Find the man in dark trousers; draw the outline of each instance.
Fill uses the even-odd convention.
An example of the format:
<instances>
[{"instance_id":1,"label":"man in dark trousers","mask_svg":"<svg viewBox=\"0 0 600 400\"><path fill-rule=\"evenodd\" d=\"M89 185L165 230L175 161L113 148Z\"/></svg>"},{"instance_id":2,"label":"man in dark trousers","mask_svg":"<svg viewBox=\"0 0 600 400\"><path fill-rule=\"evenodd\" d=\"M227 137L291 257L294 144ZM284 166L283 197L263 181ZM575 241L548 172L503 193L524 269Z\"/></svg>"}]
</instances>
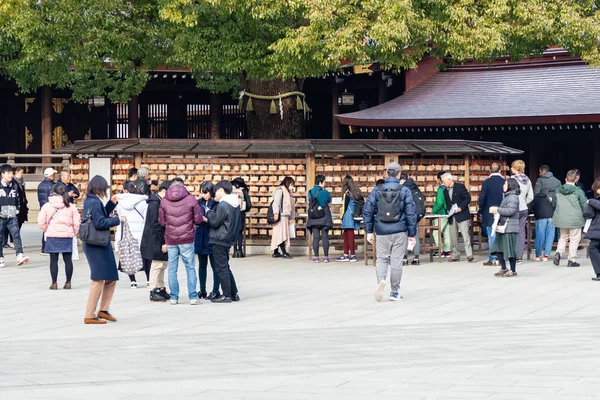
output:
<instances>
[{"instance_id":1,"label":"man in dark trousers","mask_svg":"<svg viewBox=\"0 0 600 400\"><path fill-rule=\"evenodd\" d=\"M232 194L233 190L233 185L228 181L224 180L214 185L215 196L215 200L219 203L216 209L209 210L204 220L210 224L210 242L213 246L213 256L215 261L215 265L221 282L221 286L223 294L221 296L211 300L211 302L218 303L229 303L240 300L236 283L234 276L231 271L229 263L229 252L234 243L241 226L241 212L239 204L238 196Z\"/></svg>"},{"instance_id":2,"label":"man in dark trousers","mask_svg":"<svg viewBox=\"0 0 600 400\"><path fill-rule=\"evenodd\" d=\"M450 208L450 213L454 212L449 218L449 223L452 251L452 255L448 262L456 262L460 260L460 253L458 249L458 234L460 230L465 246L465 250L469 263L474 261L471 243L470 231L471 215L469 207L471 201L471 197L464 184L455 182L455 178L449 173L445 173L441 178L443 183L446 188L444 194L446 198L446 202Z\"/></svg>"},{"instance_id":3,"label":"man in dark trousers","mask_svg":"<svg viewBox=\"0 0 600 400\"><path fill-rule=\"evenodd\" d=\"M47 203L50 196L52 192L52 188L55 183L55 179L57 171L53 168L46 168L44 172L45 179L39 184L37 192L38 192L38 199L40 210ZM42 240L41 255L49 255L45 251L45 239L43 233Z\"/></svg>"},{"instance_id":4,"label":"man in dark trousers","mask_svg":"<svg viewBox=\"0 0 600 400\"><path fill-rule=\"evenodd\" d=\"M491 166L491 173L488 179L483 182L479 199L479 210L482 216L481 226L487 233L489 250L491 249L494 243L495 235L492 235L492 228L494 220L493 215L489 212L489 208L493 206L500 206L503 199L503 187L506 179L500 174L501 166L497 163L493 163ZM499 264L495 255L490 254L488 261L483 263L484 266L498 266Z\"/></svg>"}]
</instances>

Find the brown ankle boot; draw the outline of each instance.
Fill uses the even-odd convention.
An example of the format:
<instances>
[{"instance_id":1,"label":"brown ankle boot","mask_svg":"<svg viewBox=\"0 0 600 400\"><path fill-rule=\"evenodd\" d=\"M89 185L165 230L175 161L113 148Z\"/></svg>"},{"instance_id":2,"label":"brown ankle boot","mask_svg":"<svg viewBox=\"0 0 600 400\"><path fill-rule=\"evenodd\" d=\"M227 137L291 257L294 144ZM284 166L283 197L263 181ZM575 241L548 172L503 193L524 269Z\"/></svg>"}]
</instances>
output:
<instances>
[{"instance_id":1,"label":"brown ankle boot","mask_svg":"<svg viewBox=\"0 0 600 400\"><path fill-rule=\"evenodd\" d=\"M71 282L66 282L63 288L64 289L71 289Z\"/></svg>"},{"instance_id":2,"label":"brown ankle boot","mask_svg":"<svg viewBox=\"0 0 600 400\"><path fill-rule=\"evenodd\" d=\"M52 283L50 287L48 288L51 290L58 290L57 283Z\"/></svg>"},{"instance_id":3,"label":"brown ankle boot","mask_svg":"<svg viewBox=\"0 0 600 400\"><path fill-rule=\"evenodd\" d=\"M98 312L98 318L109 321L114 322L118 321L117 320L116 318L111 315L108 311L102 311L102 310Z\"/></svg>"},{"instance_id":4,"label":"brown ankle boot","mask_svg":"<svg viewBox=\"0 0 600 400\"><path fill-rule=\"evenodd\" d=\"M107 321L103 319L99 319L98 317L93 317L95 318L84 318L84 323L87 324L106 324L107 322Z\"/></svg>"}]
</instances>

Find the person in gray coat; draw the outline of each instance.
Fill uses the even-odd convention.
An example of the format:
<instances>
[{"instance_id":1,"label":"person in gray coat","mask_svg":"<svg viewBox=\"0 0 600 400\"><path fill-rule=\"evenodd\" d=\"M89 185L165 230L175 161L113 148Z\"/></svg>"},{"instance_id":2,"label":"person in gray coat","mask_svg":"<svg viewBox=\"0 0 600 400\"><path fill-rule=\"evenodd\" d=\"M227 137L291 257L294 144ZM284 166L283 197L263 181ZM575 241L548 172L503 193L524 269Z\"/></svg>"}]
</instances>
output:
<instances>
[{"instance_id":1,"label":"person in gray coat","mask_svg":"<svg viewBox=\"0 0 600 400\"><path fill-rule=\"evenodd\" d=\"M557 187L561 185L560 180L555 177L551 171L550 173L550 167L547 165L543 165L539 170L539 177L536 182L534 191L534 195L543 194L547 197L551 198L554 196L554 192Z\"/></svg>"},{"instance_id":2,"label":"person in gray coat","mask_svg":"<svg viewBox=\"0 0 600 400\"><path fill-rule=\"evenodd\" d=\"M519 183L515 178L510 178L505 181L504 187L505 197L499 207L490 207L490 213L500 216L498 227L507 225L503 233L497 232L499 228L496 228L496 238L492 247L491 253L496 255L499 262L502 268L494 275L500 277L517 277L516 264L518 254L519 214L519 202L520 188ZM506 262L508 258L510 265L510 271L507 269Z\"/></svg>"}]
</instances>

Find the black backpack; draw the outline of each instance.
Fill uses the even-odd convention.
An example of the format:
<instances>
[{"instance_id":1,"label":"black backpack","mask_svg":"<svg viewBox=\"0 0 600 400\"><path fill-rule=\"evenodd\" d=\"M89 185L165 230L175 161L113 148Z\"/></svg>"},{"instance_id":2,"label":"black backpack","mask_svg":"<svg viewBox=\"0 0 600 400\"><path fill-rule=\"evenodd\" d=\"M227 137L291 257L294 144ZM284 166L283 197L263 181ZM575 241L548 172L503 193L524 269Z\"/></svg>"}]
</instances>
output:
<instances>
[{"instance_id":1,"label":"black backpack","mask_svg":"<svg viewBox=\"0 0 600 400\"><path fill-rule=\"evenodd\" d=\"M378 217L380 222L389 223L396 223L400 221L402 215L400 195L402 187L399 183L395 188L383 188L382 184L378 188Z\"/></svg>"},{"instance_id":2,"label":"black backpack","mask_svg":"<svg viewBox=\"0 0 600 400\"><path fill-rule=\"evenodd\" d=\"M425 199L422 193L419 188L414 188L416 189L411 190L415 204L416 213L417 217L417 222L418 222L424 217L426 212Z\"/></svg>"},{"instance_id":3,"label":"black backpack","mask_svg":"<svg viewBox=\"0 0 600 400\"><path fill-rule=\"evenodd\" d=\"M324 217L326 213L324 208L319 205L318 200L319 195L323 188L320 188L315 196L309 193L309 202L308 215L309 219L319 219Z\"/></svg>"},{"instance_id":4,"label":"black backpack","mask_svg":"<svg viewBox=\"0 0 600 400\"><path fill-rule=\"evenodd\" d=\"M355 219L362 218L362 214L365 202L364 198L362 197L359 199L353 201L355 201L355 205L353 213L353 218Z\"/></svg>"}]
</instances>

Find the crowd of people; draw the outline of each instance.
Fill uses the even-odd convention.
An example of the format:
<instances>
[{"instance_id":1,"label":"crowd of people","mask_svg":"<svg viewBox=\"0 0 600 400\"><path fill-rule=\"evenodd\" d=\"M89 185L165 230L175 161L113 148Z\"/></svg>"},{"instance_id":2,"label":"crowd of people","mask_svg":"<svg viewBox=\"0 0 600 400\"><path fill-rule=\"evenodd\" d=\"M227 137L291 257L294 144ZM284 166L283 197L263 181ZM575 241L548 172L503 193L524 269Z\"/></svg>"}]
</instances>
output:
<instances>
[{"instance_id":1,"label":"crowd of people","mask_svg":"<svg viewBox=\"0 0 600 400\"><path fill-rule=\"evenodd\" d=\"M252 207L249 189L243 179L201 183L199 199L189 193L181 177L160 183L151 181L147 168L132 169L121 193L109 197L109 183L100 176L93 177L87 186L82 219L74 203L80 195L67 169L60 172L60 180L54 181L59 171L49 168L44 171L45 178L38 187L38 198L41 208L37 222L42 231L42 253L50 258L51 290L58 290L59 260L61 254L65 268L64 289L72 289L73 255L77 252L77 236L80 230L106 232L116 226L115 242L126 244L132 252L116 258L110 240L101 243L83 240L83 249L90 267L92 281L84 322L88 324L102 324L117 320L108 312L120 270L127 273L132 288L138 288L136 272L144 272L151 301L179 304L180 290L177 274L180 258L186 271L189 304L196 305L202 298L218 304L240 301L237 284L230 266L230 251L235 259L245 257L243 237L246 214ZM567 267L580 267L576 254L584 231L590 240L589 253L595 273L593 280L600 281L600 178L592 186L593 198L588 200L581 187L579 170L568 171L564 185L550 172L549 166L541 166L535 187L525 173L525 162L518 160L512 163L509 176L503 176L500 164L492 163L490 176L483 183L479 199L479 221L488 239L490 255L484 265L501 267L495 275L501 277L518 277L517 267L522 261L526 246L527 219L531 212L535 218L535 260L549 261L556 235L559 241L552 260L558 267L568 246ZM340 217L344 247L336 262L357 262L355 234L363 224L368 242L376 244L376 301L383 300L388 270L391 277L390 301L399 300L403 265L408 264L408 252L414 252L411 265L420 265L419 221L425 216L425 199L415 181L396 163L391 163L366 199L350 174L343 179ZM471 238L471 196L468 189L449 172L440 172L433 211L442 240L440 256L453 263L460 260L458 237L462 235L467 262L474 262ZM14 246L17 266L30 260L23 252L20 228L27 219L28 210L22 169L3 164L0 168L0 237L4 238L0 251L0 268L5 266L2 249ZM330 262L329 232L335 226L331 208L333 199L326 187L327 177L317 174L314 187L307 193L308 217L306 226L312 235L313 263ZM296 205L294 199L295 180L287 175L272 194L272 226L271 245L272 257L290 259L290 240L295 237ZM209 264L212 271L212 286L207 289ZM439 234L433 231L436 242Z\"/></svg>"}]
</instances>

